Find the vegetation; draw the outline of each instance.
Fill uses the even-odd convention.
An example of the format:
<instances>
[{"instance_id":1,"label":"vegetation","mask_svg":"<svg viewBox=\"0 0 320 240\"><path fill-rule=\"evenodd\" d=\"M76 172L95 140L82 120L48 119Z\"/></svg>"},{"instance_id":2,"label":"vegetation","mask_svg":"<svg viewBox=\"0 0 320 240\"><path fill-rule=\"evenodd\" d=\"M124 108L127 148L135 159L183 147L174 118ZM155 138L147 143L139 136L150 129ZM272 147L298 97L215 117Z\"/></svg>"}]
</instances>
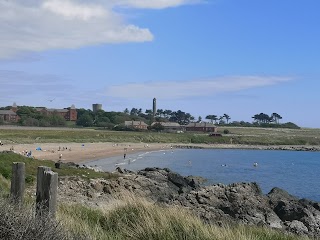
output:
<instances>
[{"instance_id":1,"label":"vegetation","mask_svg":"<svg viewBox=\"0 0 320 240\"><path fill-rule=\"evenodd\" d=\"M81 235L91 236L92 239L111 239L156 240L168 239L166 240L193 239L210 240L215 239L220 240L233 239L237 239L286 240L308 239L306 238L289 235L269 229L256 227L240 226L229 226L219 227L215 225L204 224L201 220L184 209L177 207L161 207L143 200L125 196L125 200L121 200L121 203L108 210L92 209L79 205L61 205L59 211L59 219L66 224L66 228Z\"/></svg>"},{"instance_id":2,"label":"vegetation","mask_svg":"<svg viewBox=\"0 0 320 240\"><path fill-rule=\"evenodd\" d=\"M30 201L26 201L23 206L19 208L12 206L2 193L0 196L0 239L23 239L27 240L36 239L53 239L57 240L62 239L131 239L135 240L164 239L174 240L185 239L235 239L290 240L307 239L265 228L245 226L227 226L220 227L203 223L200 219L184 209L177 207L163 207L153 204L142 199L137 199L130 195L123 196L114 203L108 203L108 208L98 208L94 209L78 204L73 204L59 203L57 217L58 221L35 217L35 206ZM27 173L35 178L35 173L30 165L38 161L25 158L16 154L8 153L1 153L0 157L2 165L7 166L16 161L26 161ZM3 167L0 176L0 191L4 192L8 192L8 181L2 177ZM65 173L71 176L75 174L72 169L68 169ZM51 166L49 161L40 161L42 165ZM59 171L59 176L63 173Z\"/></svg>"},{"instance_id":3,"label":"vegetation","mask_svg":"<svg viewBox=\"0 0 320 240\"><path fill-rule=\"evenodd\" d=\"M232 239L290 240L309 239L305 237L300 237L283 233L270 229L258 227L242 226L227 226L220 227L203 223L199 218L193 215L186 210L178 207L162 207L150 203L140 199L130 198L126 196L126 200L121 200L121 203L111 205L108 209L94 209L78 204L72 204L60 203L58 208L57 221L41 217L35 215L35 205L26 202L22 208L17 208L10 204L8 200L0 196L0 239L22 239L26 240L37 239L41 240L78 239L103 239L118 240L122 239L143 240L160 240L165 239L169 240L196 239L210 240L215 239L219 240Z\"/></svg>"},{"instance_id":4,"label":"vegetation","mask_svg":"<svg viewBox=\"0 0 320 240\"><path fill-rule=\"evenodd\" d=\"M11 152L0 152L0 162L1 160L0 169L0 184L4 185L7 190L6 182L3 178L10 180L12 172L12 162L24 162L26 165L26 183L31 185L35 182L35 178L37 171L38 166L46 166L50 167L61 176L79 176L86 179L99 178L103 178L107 179L117 177L110 173L104 173L96 172L92 170L88 169L76 168L65 165L62 165L62 169L56 169L53 161L45 160L38 160L30 158L25 157Z\"/></svg>"},{"instance_id":5,"label":"vegetation","mask_svg":"<svg viewBox=\"0 0 320 240\"><path fill-rule=\"evenodd\" d=\"M274 128L263 128L257 127L253 128L241 127L234 127L228 126L229 133L224 135L224 127L218 128L218 133L222 133L222 137L217 138L208 136L208 133L192 133L188 132L182 133L159 133L155 131L143 132L129 131L112 131L100 129L80 129L60 128L56 129L34 128L0 129L0 139L5 144L15 144L38 143L40 147L42 143L62 143L75 142L79 143L98 142L112 142L116 143L125 142L131 142L135 143L139 142L150 143L199 143L214 144L218 143L229 144L231 137L234 144L269 145L320 145L320 129L296 129Z\"/></svg>"}]
</instances>

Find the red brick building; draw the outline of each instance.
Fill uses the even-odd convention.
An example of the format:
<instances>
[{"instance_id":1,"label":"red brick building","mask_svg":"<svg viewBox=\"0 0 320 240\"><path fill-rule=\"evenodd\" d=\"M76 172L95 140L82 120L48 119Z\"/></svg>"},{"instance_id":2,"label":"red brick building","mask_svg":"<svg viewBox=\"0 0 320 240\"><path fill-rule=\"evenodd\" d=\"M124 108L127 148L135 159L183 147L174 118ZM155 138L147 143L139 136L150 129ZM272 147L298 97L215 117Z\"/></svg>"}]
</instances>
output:
<instances>
[{"instance_id":1,"label":"red brick building","mask_svg":"<svg viewBox=\"0 0 320 240\"><path fill-rule=\"evenodd\" d=\"M76 121L77 119L77 111L74 105L70 106L72 107L61 109L48 109L44 107L36 108L35 109L39 112L46 116L51 116L49 115L57 114L61 116L67 121ZM1 119L5 122L17 122L21 118L15 113L18 111L18 107L15 102L10 110L0 110L0 119Z\"/></svg>"},{"instance_id":2,"label":"red brick building","mask_svg":"<svg viewBox=\"0 0 320 240\"><path fill-rule=\"evenodd\" d=\"M55 114L57 114L61 116L67 121L76 121L77 119L77 113L76 109L74 105L70 106L72 107L61 109L54 109L40 108L36 108L37 111L42 113L47 116Z\"/></svg>"}]
</instances>

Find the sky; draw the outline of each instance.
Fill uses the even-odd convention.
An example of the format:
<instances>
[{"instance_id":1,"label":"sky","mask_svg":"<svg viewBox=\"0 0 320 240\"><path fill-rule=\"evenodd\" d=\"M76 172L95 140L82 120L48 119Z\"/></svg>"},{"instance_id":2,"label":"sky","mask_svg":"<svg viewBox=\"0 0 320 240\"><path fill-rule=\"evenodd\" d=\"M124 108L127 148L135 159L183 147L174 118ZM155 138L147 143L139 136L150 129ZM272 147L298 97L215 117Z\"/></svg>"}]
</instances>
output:
<instances>
[{"instance_id":1,"label":"sky","mask_svg":"<svg viewBox=\"0 0 320 240\"><path fill-rule=\"evenodd\" d=\"M104 111L120 111L133 108L152 109L152 99L157 98L157 109L181 110L192 114L196 119L200 116L204 119L208 115L221 116L226 113L231 117L231 121L245 121L252 122L252 116L262 112L270 115L275 112L283 117L282 122L293 122L302 127L320 128L318 105L320 98L320 13L320 1L314 0L148 0L0 0L0 107L12 105L44 106L50 108L62 108L74 105L78 108L92 109L92 104L101 103Z\"/></svg>"}]
</instances>

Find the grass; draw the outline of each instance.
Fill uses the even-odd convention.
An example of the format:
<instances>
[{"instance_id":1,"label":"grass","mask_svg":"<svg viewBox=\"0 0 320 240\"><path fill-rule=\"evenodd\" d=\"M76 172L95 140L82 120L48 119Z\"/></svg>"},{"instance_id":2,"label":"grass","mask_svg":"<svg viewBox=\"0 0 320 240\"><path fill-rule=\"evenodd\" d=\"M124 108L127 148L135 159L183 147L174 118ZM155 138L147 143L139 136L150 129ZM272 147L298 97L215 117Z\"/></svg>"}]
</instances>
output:
<instances>
[{"instance_id":1,"label":"grass","mask_svg":"<svg viewBox=\"0 0 320 240\"><path fill-rule=\"evenodd\" d=\"M5 144L20 143L18 144L35 143L52 143L57 142L61 143L74 142L82 143L95 142L113 142L117 143L124 142L136 142L153 143L157 142L166 143L206 143L210 144L219 143L229 144L231 137L234 144L280 145L320 145L320 129L298 129L264 128L234 127L229 127L225 126L217 129L224 137L210 137L205 133L179 133L181 134L171 133L141 132L126 132L110 131L104 130L59 128L55 129L37 128L9 129L0 129L0 138ZM224 129L229 129L230 134L223 134Z\"/></svg>"},{"instance_id":2,"label":"grass","mask_svg":"<svg viewBox=\"0 0 320 240\"><path fill-rule=\"evenodd\" d=\"M226 226L220 227L203 223L199 218L193 215L186 210L178 207L162 207L145 201L145 200L128 197L119 204L109 210L93 209L78 205L60 205L59 212L59 219L64 225L68 229L80 235L91 236L92 239L121 239L144 240L160 240L164 239L171 240L188 239L215 240L230 240L234 239L239 240L288 240L309 239L307 238L299 237L274 230L265 228L248 226Z\"/></svg>"},{"instance_id":3,"label":"grass","mask_svg":"<svg viewBox=\"0 0 320 240\"><path fill-rule=\"evenodd\" d=\"M26 167L26 184L33 184L36 178L38 166L44 166L51 167L53 171L57 172L59 176L79 176L85 179L99 178L103 178L108 179L117 177L116 175L109 173L99 172L95 172L94 170L78 168L69 167L63 164L61 169L56 169L54 165L55 162L48 160L38 160L30 158L25 157L11 152L0 152L0 173L2 177L0 179L0 185L3 178L7 179L11 179L12 165L13 162L24 162Z\"/></svg>"}]
</instances>

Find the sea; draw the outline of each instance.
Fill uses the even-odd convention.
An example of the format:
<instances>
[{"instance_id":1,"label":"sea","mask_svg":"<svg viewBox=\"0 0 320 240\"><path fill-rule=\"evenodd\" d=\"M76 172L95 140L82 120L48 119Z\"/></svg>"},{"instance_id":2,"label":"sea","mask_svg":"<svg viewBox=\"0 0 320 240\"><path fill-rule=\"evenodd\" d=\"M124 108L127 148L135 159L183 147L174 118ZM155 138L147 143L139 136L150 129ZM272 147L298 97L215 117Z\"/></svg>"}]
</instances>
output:
<instances>
[{"instance_id":1,"label":"sea","mask_svg":"<svg viewBox=\"0 0 320 240\"><path fill-rule=\"evenodd\" d=\"M200 176L206 179L205 185L220 183L227 184L238 182L257 182L265 195L273 188L278 187L284 189L290 194L299 198L306 198L315 201L320 202L320 152L313 152L273 150L257 150L223 149L173 149L171 150L164 150L127 154L125 159L121 156L91 161L85 164L98 167L105 171L114 171L116 167L135 171L150 167L168 168L184 176Z\"/></svg>"}]
</instances>

